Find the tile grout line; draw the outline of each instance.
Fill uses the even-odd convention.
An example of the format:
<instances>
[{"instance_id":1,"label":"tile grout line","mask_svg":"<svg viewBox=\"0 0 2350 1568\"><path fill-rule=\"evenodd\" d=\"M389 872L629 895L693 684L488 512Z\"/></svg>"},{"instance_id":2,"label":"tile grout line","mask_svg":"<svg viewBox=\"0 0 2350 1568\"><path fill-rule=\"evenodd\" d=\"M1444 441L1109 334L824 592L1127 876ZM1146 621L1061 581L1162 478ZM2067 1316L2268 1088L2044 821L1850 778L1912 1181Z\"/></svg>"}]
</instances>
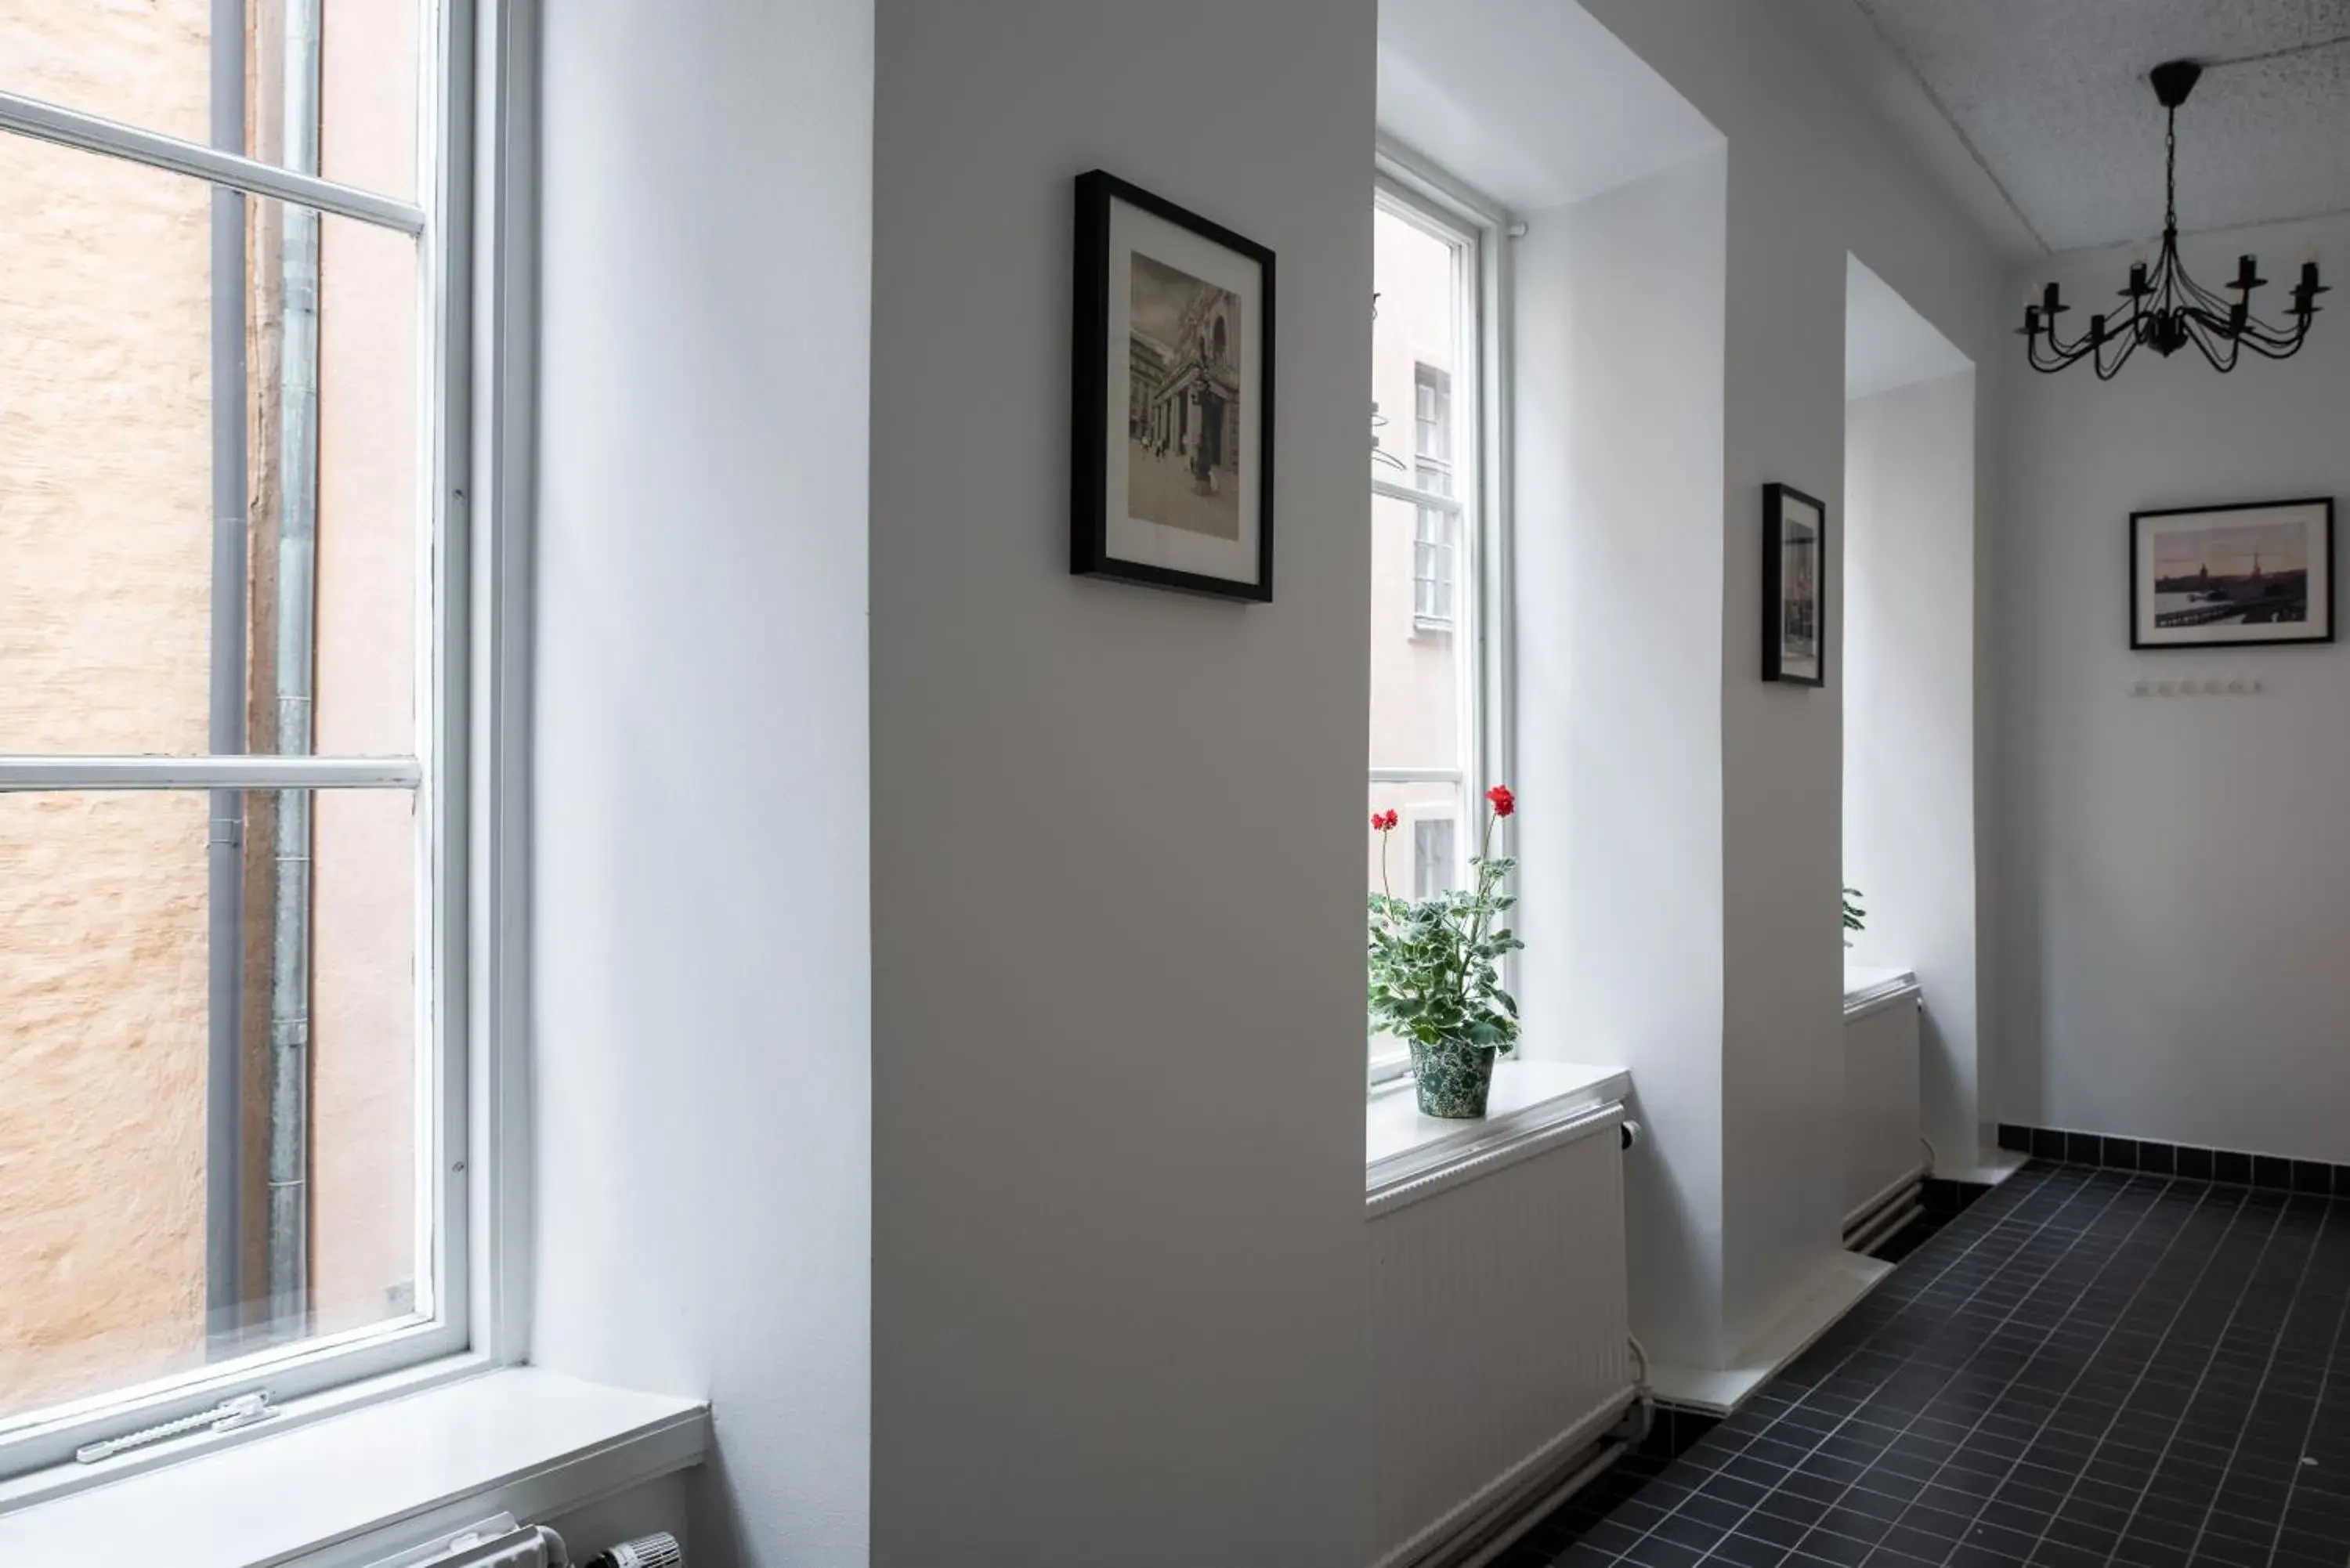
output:
<instances>
[{"instance_id":1,"label":"tile grout line","mask_svg":"<svg viewBox=\"0 0 2350 1568\"><path fill-rule=\"evenodd\" d=\"M2092 1364L2110 1342L2131 1309L2155 1278L2154 1269L2176 1249L2181 1240L2190 1232L2191 1222L2211 1194L2208 1190L2198 1197L2194 1209L2181 1218L2147 1272L2127 1300L2115 1314L2112 1322L2092 1347L2083 1355L2081 1367L2065 1385L2055 1404L2049 1407L2049 1416L2043 1416L2034 1430L2034 1438L2026 1442L2001 1476L1999 1485L1984 1497L1972 1514L1968 1517L1968 1527L1970 1533L1982 1522L1982 1517L1996 1500L1998 1490L2014 1478L2016 1472L2026 1461L2024 1456L2031 1452L2034 1442L2049 1430L2053 1413L2089 1374ZM2134 1226L2131 1234L2116 1246L2113 1255L2074 1298L2074 1307L2077 1308L2080 1298L2087 1293L2114 1264L2119 1262L2130 1241L2135 1238L2138 1227ZM2145 1219L2158 1210L2172 1184L2172 1179L2165 1179L2163 1187L2147 1194L2150 1201L2146 1216L2141 1217L2139 1226L2144 1225ZM2044 1348L2072 1315L2072 1309L2067 1309L2042 1339L2038 1348ZM1922 1490L1934 1485L1943 1472L1950 1469L1950 1461L1946 1459L1925 1481ZM1951 1550L1940 1560L1945 1563L1967 1544L1963 1537L1953 1543ZM1982 1428L1983 1423L1993 1411L1986 1410L1969 1429L1970 1437ZM2008 1382L2007 1388L2012 1389L2021 1381L2031 1362L2027 1357L2025 1367ZM1913 1501L1893 1522L1897 1526L1911 1509L1919 1505ZM2034 1551L2045 1536L2044 1529L2033 1543ZM1953 1449L1953 1455L1965 1445L1962 1438ZM2204 1262L2204 1272L2208 1272L2210 1260L2207 1257ZM2230 1213L2229 1223L2232 1226L2234 1215ZM2082 1466L2085 1471L2088 1461L2085 1459ZM2116 1417L2126 1403L2116 1408ZM2096 1450L2093 1444L2091 1455ZM2215 1245L2213 1254L2220 1249ZM2051 1514L2052 1523L2055 1516Z\"/></svg>"},{"instance_id":2,"label":"tile grout line","mask_svg":"<svg viewBox=\"0 0 2350 1568\"><path fill-rule=\"evenodd\" d=\"M2035 1428L2033 1440L2025 1442L2022 1449L2002 1474L1999 1485L2004 1486L2026 1460L2023 1456L2031 1451L2034 1442L2050 1429L2051 1418L2054 1410L2089 1374L2091 1365L2110 1341L2129 1311L2155 1277L2151 1266L2129 1298L2116 1314L2113 1322L2098 1338L2096 1344L2083 1355L2081 1367L2065 1385L2055 1404L2049 1407L2050 1416L2043 1417ZM2159 1210L2161 1199L2168 1194L2171 1182L2166 1179L2163 1187L2147 1194L2150 1200L2148 1207L2130 1233L2116 1245L2112 1255L2075 1296L2072 1307L2067 1308L2042 1339L2035 1350L2045 1348L2077 1307L2080 1300L2102 1280L2106 1272L2117 1262L2145 1220ZM2180 1222L2173 1231L2155 1260L2156 1266L2168 1257L2189 1231L2191 1221L2210 1195L2208 1191L2199 1196L2194 1210L2182 1217ZM1967 1520L1970 1533L1981 1523L1982 1518L1996 1499L1998 1487L1994 1487L1991 1492L1988 1493ZM1933 1486L1943 1473L1951 1468L1951 1461L1946 1459L1922 1484L1921 1491ZM1982 1429L1983 1423L1994 1410L1986 1409L1968 1429L1969 1438ZM2015 1376L2010 1378L2002 1392L2013 1389L2022 1379L2030 1364L2028 1357L2024 1368L2020 1368ZM1961 1536L1943 1556L1940 1563L1946 1563L1968 1543ZM1893 1527L1897 1527L1911 1510L1921 1505L1912 1500L1893 1521ZM1961 1438L1953 1448L1953 1456L1965 1446ZM2046 1536L2044 1530L2033 1543L2034 1550ZM2208 1272L2210 1260L2206 1258L2205 1268ZM2084 1459L2084 1469L2088 1461Z\"/></svg>"},{"instance_id":3,"label":"tile grout line","mask_svg":"<svg viewBox=\"0 0 2350 1568\"><path fill-rule=\"evenodd\" d=\"M2260 1378L2253 1387L2252 1399L2255 1409L2275 1369L2277 1355L2294 1306L2298 1305L2311 1269L2319 1256L2325 1226L2332 1222L2331 1207L2316 1236L2312 1239L2308 1254L2302 1262L2284 1315L2280 1321ZM2210 1533L2211 1518L2218 1511L2218 1500L2243 1451L2243 1438L2250 1427L2249 1421L2240 1428L2230 1447L2229 1461L2222 1468L2220 1484L2214 1488L2211 1501L2207 1506L2189 1550L2190 1562L2201 1546L2205 1536ZM2227 1331L2223 1326L2220 1345L2214 1347L2214 1360L2224 1345ZM2151 1476L2146 1489L2141 1492L2140 1504L2153 1485ZM2281 1226L2290 1203L2280 1208L2279 1221ZM2280 1511L2276 1535L2282 1535L2282 1515ZM2277 1549L2272 1541L2269 1554L2272 1560ZM2134 1505L2132 1518L2136 1518L2137 1509ZM2186 1423L2182 1415L2181 1427Z\"/></svg>"},{"instance_id":4,"label":"tile grout line","mask_svg":"<svg viewBox=\"0 0 2350 1568\"><path fill-rule=\"evenodd\" d=\"M2129 1398L2124 1397L2120 1406L2116 1406L2112 1419L2106 1423L2106 1429L2096 1435L2096 1439L2073 1478L2073 1486L2064 1489L2064 1499L2056 1506L2056 1514L2050 1514L2048 1526L2040 1526L2040 1533L2033 1542L2033 1554L2036 1554L2049 1535L2049 1526L2054 1526L2065 1503L2080 1491L2080 1483L2089 1478L2089 1465L2093 1465L2116 1425L2122 1420L2122 1411L2129 1407ZM2153 1490L2153 1476L2162 1470L2165 1459L2168 1459L2171 1448L2178 1439L2178 1428L2188 1425L2186 1411L2195 1409L2195 1400L2202 1392L2202 1386L2211 1376L2211 1362L2219 1354L2219 1340L2214 1340L2210 1353L2204 1356L2204 1365L2195 1379L2195 1386L2188 1394L2188 1401L2169 1436L2162 1438L2162 1454L2155 1461L2155 1469L2147 1472L2147 1480L2138 1492L2138 1504L2145 1502L2147 1490ZM2228 1321L2220 1324L2220 1338L2224 1341L2237 1315L2244 1309L2244 1298L2251 1294L2251 1283L2261 1271L2261 1260L2268 1257L2268 1249L2277 1237L2277 1229L2284 1219L2284 1210L2280 1206L2274 1222L2270 1222L2267 1234L2261 1238L2261 1255L2251 1261L2251 1269L2244 1272L2244 1283L2236 1290L2235 1301L2228 1309ZM2211 1258L2204 1258L2204 1267L2195 1278L2195 1286L2191 1286L2178 1303L2178 1311L2171 1314L2171 1324L2162 1332L2162 1339L2155 1343L2155 1354L2158 1354L2178 1326L2178 1321L2195 1301L2195 1291L2199 1291L2228 1241L2228 1234L2220 1234L2220 1245L2211 1249ZM2106 1561L2112 1562L2125 1536L2129 1535L2129 1527L2138 1517L2138 1507L2131 1507L2128 1519L2122 1520L2122 1528L2115 1533L2115 1545L2106 1552ZM2133 1397L2146 1383L2146 1365L2141 1361L2137 1377L2129 1384L2129 1394ZM2245 1204L2237 1204L2237 1208L2228 1220L2228 1231L2232 1231L2244 1216ZM2198 1542L2203 1538L2198 1535Z\"/></svg>"},{"instance_id":5,"label":"tile grout line","mask_svg":"<svg viewBox=\"0 0 2350 1568\"><path fill-rule=\"evenodd\" d=\"M2286 1487L2286 1496L2279 1507L2276 1527L2270 1541L2269 1558L2272 1564L2282 1549L2282 1539L2291 1513L2294 1494L2299 1489L2309 1449L2325 1412L2325 1390L2333 1376L2345 1326L2350 1326L2350 1290L2345 1290L2341 1309L2337 1312L2334 1334L2329 1341L2325 1366L2319 1376L2310 1420L2304 1428L2301 1445L2303 1463L2295 1465ZM2336 1206L2329 1203L2325 1222L2320 1229L2318 1242L2313 1244L2313 1257L2322 1244L2326 1230L2339 1217ZM2283 1334L2281 1325L2279 1336L2280 1344ZM2232 1452L2229 1469L2233 1468ZM2235 1451L2241 1451L2241 1438ZM2271 1364L2275 1362L2272 1349Z\"/></svg>"},{"instance_id":6,"label":"tile grout line","mask_svg":"<svg viewBox=\"0 0 2350 1568\"><path fill-rule=\"evenodd\" d=\"M2016 1199L2009 1212L2001 1214L1986 1230L1983 1235L1971 1240L1964 1250L1936 1272L1927 1285L1921 1287L1920 1293L1947 1278L1953 1270L1994 1237L2001 1227L2008 1222L2013 1211L2022 1209L2030 1199L2045 1189L2045 1178L2031 1189L2019 1189ZM2018 1250L2043 1234L2055 1217L2069 1202L2068 1199L2065 1204L2059 1204L2050 1216L2033 1228L2031 1233L2016 1244ZM1835 1368L1839 1371L1856 1355L1863 1354L1878 1331L1874 1331L1837 1361ZM1820 1437L1820 1443L1835 1437L1854 1417L1843 1416L1838 1417L1837 1425ZM1635 1549L1653 1535L1656 1527L1652 1526L1640 1532L1633 1543ZM1711 1548L1700 1554L1700 1562L1712 1560L1715 1548ZM1895 1316L1910 1310L1916 1303L1914 1299L1904 1303ZM1758 1504L1750 1507L1741 1521L1759 1510ZM1724 1539L1736 1532L1738 1526L1733 1524L1725 1532ZM1739 1451L1743 1451L1748 1443L1741 1442ZM1765 1490L1765 1499L1775 1487ZM1814 1443L1812 1451L1817 1452L1818 1444ZM1968 1299L1971 1301L1976 1293L1970 1293ZM1674 1511L1665 1510L1669 1517ZM1794 1402L1800 1405L1801 1398Z\"/></svg>"},{"instance_id":7,"label":"tile grout line","mask_svg":"<svg viewBox=\"0 0 2350 1568\"><path fill-rule=\"evenodd\" d=\"M2079 1193L2088 1190L2088 1184L2085 1181L2074 1191L2074 1196L2069 1196L2057 1205L2048 1217L2034 1227L2030 1236L2018 1242L2016 1251L2019 1255L2024 1246L2046 1232L2055 1219L2073 1204ZM1808 1541L1812 1533L1837 1535L1839 1539L1853 1539L1841 1536L1836 1532L1822 1530L1814 1521L1806 1521L1808 1531L1790 1550L1789 1555L1813 1561L1818 1561L1814 1555L1804 1551L1804 1543ZM1844 1416L1836 1427L1822 1436L1812 1446L1810 1452L1816 1455L1825 1444L1844 1431L1845 1428L1859 1418L1856 1414ZM2073 1256L2073 1248L2068 1246L2064 1251L2053 1260L2033 1282L2035 1286L2044 1281ZM1833 1510L1844 1497L1849 1495L1854 1490L1861 1490L1856 1481L1844 1483L1835 1501L1826 1501L1825 1511ZM2116 1189L2099 1208L2096 1216L2092 1217L2092 1223L2095 1218L2101 1217L2127 1190L2126 1187ZM1918 1411L1911 1414L1908 1421L1898 1430L1897 1437L1907 1436L1924 1417L1922 1408ZM1723 1539L1737 1533L1740 1524L1755 1513L1763 1511L1760 1502L1749 1507L1738 1524L1731 1525L1725 1532ZM2024 1296L2002 1317L1997 1327L2003 1327L2013 1320L2016 1314L2022 1310L2022 1301L2030 1299L2028 1290ZM1730 1559L1720 1557L1718 1542L1700 1556L1700 1563L1720 1561L1727 1563ZM1983 1288L2000 1278L2000 1274L1995 1272L1992 1276L1983 1282L1969 1293L1968 1302L1971 1303L1980 1296ZM1874 1331L1855 1348L1853 1355L1860 1354L1875 1340L1879 1331ZM1961 1362L1960 1366L1951 1370L1950 1377L1945 1379L1944 1386L1956 1377L1967 1363ZM1970 1245L1967 1253L1960 1256L1970 1255L1981 1241ZM1842 1366L1852 1359L1852 1355L1847 1355L1837 1365ZM1995 1223L1993 1229L1997 1229L1997 1223L2003 1223L2008 1216L2002 1216L2001 1220ZM2034 1189L2035 1193L2045 1189L2044 1182L2042 1188ZM1794 1473L1794 1467L1788 1467L1790 1473ZM1770 1493L1766 1492L1764 1501L1768 1501ZM1981 1240L1989 1240L1988 1232ZM1865 1407L1866 1401L1860 1401L1861 1406ZM1968 1362L1975 1357L1969 1355ZM1890 1444L1884 1446L1889 1450ZM1950 1272L1946 1268L1944 1276ZM1771 1490L1777 1490L1775 1485ZM2022 1206L2019 1201L2018 1208Z\"/></svg>"}]
</instances>

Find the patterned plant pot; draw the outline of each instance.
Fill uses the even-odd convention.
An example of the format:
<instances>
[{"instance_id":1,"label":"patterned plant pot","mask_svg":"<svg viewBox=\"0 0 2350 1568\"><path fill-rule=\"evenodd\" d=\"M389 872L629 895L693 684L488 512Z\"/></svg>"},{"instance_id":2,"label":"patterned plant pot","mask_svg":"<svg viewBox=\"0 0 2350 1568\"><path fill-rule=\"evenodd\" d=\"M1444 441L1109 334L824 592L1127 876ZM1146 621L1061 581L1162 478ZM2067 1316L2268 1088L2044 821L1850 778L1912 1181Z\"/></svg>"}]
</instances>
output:
<instances>
[{"instance_id":1,"label":"patterned plant pot","mask_svg":"<svg viewBox=\"0 0 2350 1568\"><path fill-rule=\"evenodd\" d=\"M1412 1042L1410 1047L1419 1111L1426 1116L1454 1119L1473 1119L1484 1117L1498 1049L1448 1040L1433 1045Z\"/></svg>"}]
</instances>

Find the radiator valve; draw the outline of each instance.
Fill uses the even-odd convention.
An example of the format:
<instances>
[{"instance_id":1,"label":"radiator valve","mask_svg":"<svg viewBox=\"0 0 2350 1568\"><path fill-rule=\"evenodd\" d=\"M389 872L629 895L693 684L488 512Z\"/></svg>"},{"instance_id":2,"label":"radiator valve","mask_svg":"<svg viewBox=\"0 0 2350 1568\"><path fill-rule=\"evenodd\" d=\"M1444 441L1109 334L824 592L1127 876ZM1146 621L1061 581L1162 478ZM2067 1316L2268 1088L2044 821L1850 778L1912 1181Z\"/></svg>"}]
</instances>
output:
<instances>
[{"instance_id":1,"label":"radiator valve","mask_svg":"<svg viewBox=\"0 0 2350 1568\"><path fill-rule=\"evenodd\" d=\"M658 1532L617 1544L588 1561L584 1568L682 1568L683 1557L680 1544L674 1536L667 1532Z\"/></svg>"}]
</instances>

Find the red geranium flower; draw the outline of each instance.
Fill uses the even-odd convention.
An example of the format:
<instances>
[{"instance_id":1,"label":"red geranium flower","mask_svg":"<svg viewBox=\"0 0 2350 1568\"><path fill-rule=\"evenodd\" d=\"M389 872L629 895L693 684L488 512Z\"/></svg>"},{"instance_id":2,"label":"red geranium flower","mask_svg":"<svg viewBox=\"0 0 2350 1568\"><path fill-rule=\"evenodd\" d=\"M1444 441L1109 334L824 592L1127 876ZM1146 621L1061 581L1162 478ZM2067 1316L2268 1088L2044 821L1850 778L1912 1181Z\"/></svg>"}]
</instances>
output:
<instances>
[{"instance_id":1,"label":"red geranium flower","mask_svg":"<svg viewBox=\"0 0 2350 1568\"><path fill-rule=\"evenodd\" d=\"M1486 797L1491 804L1497 817L1508 817L1513 815L1515 807L1515 798L1512 790L1504 785L1497 785L1486 792Z\"/></svg>"},{"instance_id":2,"label":"red geranium flower","mask_svg":"<svg viewBox=\"0 0 2350 1568\"><path fill-rule=\"evenodd\" d=\"M1399 826L1399 814L1393 810L1383 813L1373 813L1371 816L1371 826L1377 830L1383 832L1391 831Z\"/></svg>"}]
</instances>

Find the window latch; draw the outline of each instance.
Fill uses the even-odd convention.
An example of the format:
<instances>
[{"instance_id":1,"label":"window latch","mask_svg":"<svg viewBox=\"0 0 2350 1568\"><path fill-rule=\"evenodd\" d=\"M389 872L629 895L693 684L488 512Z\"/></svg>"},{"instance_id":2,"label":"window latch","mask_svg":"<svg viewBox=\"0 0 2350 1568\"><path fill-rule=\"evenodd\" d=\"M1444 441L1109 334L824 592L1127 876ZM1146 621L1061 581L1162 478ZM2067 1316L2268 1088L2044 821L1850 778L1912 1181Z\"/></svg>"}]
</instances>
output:
<instances>
[{"instance_id":1,"label":"window latch","mask_svg":"<svg viewBox=\"0 0 2350 1568\"><path fill-rule=\"evenodd\" d=\"M79 1447L74 1455L78 1463L96 1463L113 1456L201 1430L224 1432L255 1424L278 1413L270 1405L267 1391L263 1390L231 1397L208 1409L189 1416Z\"/></svg>"}]
</instances>

